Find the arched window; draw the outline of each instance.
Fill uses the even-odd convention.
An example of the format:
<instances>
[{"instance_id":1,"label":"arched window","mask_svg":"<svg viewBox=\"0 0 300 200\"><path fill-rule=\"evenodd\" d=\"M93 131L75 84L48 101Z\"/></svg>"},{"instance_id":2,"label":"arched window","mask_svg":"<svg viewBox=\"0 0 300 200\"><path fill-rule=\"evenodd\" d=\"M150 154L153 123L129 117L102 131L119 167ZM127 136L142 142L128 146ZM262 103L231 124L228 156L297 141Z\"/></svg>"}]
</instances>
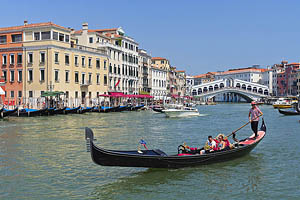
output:
<instances>
[{"instance_id":1,"label":"arched window","mask_svg":"<svg viewBox=\"0 0 300 200\"><path fill-rule=\"evenodd\" d=\"M262 94L263 92L262 88L259 88L258 93Z\"/></svg>"},{"instance_id":2,"label":"arched window","mask_svg":"<svg viewBox=\"0 0 300 200\"><path fill-rule=\"evenodd\" d=\"M242 86L242 89L246 90L246 85L244 83Z\"/></svg>"},{"instance_id":3,"label":"arched window","mask_svg":"<svg viewBox=\"0 0 300 200\"><path fill-rule=\"evenodd\" d=\"M238 84L237 82L236 87L239 88L241 87L239 82Z\"/></svg>"},{"instance_id":4,"label":"arched window","mask_svg":"<svg viewBox=\"0 0 300 200\"><path fill-rule=\"evenodd\" d=\"M213 91L213 86L209 86L209 91Z\"/></svg>"},{"instance_id":5,"label":"arched window","mask_svg":"<svg viewBox=\"0 0 300 200\"><path fill-rule=\"evenodd\" d=\"M192 94L193 96L197 95L197 93L196 89L193 89Z\"/></svg>"},{"instance_id":6,"label":"arched window","mask_svg":"<svg viewBox=\"0 0 300 200\"><path fill-rule=\"evenodd\" d=\"M202 89L200 87L198 90L198 94L201 94L202 93Z\"/></svg>"},{"instance_id":7,"label":"arched window","mask_svg":"<svg viewBox=\"0 0 300 200\"><path fill-rule=\"evenodd\" d=\"M224 84L222 82L220 85L220 88L224 88Z\"/></svg>"},{"instance_id":8,"label":"arched window","mask_svg":"<svg viewBox=\"0 0 300 200\"><path fill-rule=\"evenodd\" d=\"M257 88L255 87L253 87L253 92L256 92L257 94Z\"/></svg>"},{"instance_id":9,"label":"arched window","mask_svg":"<svg viewBox=\"0 0 300 200\"><path fill-rule=\"evenodd\" d=\"M203 92L207 92L208 91L206 86L205 88L204 86Z\"/></svg>"}]
</instances>

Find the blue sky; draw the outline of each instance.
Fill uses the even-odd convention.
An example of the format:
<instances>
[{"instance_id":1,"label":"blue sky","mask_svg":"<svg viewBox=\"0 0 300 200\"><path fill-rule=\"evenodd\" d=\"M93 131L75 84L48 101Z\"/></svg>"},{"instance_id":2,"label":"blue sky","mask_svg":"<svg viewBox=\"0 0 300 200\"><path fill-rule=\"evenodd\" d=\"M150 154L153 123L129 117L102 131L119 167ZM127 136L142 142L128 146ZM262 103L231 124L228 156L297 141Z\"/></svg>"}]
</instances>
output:
<instances>
[{"instance_id":1,"label":"blue sky","mask_svg":"<svg viewBox=\"0 0 300 200\"><path fill-rule=\"evenodd\" d=\"M26 18L31 23L51 21L59 25L80 29L83 22L89 22L89 28L102 28L123 27L127 35L131 36L140 44L140 48L146 49L154 57L158 56L168 58L171 64L187 71L188 74L194 75L211 71L219 71L239 67L247 67L257 63L263 66L279 63L283 59L293 62L300 62L300 52L299 48L300 38L300 15L299 11L300 1L284 0L280 1L256 0L249 1L245 0L196 0L175 1L163 0L158 1L128 0L101 1L101 0L90 1L72 0L14 1L1 0L1 7L0 18L0 27L21 25Z\"/></svg>"}]
</instances>

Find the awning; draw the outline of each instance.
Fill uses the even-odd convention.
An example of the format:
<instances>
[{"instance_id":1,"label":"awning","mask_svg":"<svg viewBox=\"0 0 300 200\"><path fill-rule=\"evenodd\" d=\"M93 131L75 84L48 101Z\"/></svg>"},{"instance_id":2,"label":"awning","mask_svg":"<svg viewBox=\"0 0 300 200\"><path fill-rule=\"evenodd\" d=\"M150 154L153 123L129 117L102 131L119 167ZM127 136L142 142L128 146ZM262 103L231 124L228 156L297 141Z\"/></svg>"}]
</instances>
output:
<instances>
[{"instance_id":1,"label":"awning","mask_svg":"<svg viewBox=\"0 0 300 200\"><path fill-rule=\"evenodd\" d=\"M61 95L65 93L61 91L54 91L50 92L52 91L47 91L45 92L40 96L43 97L47 97L51 96L49 97L53 96L51 97Z\"/></svg>"},{"instance_id":2,"label":"awning","mask_svg":"<svg viewBox=\"0 0 300 200\"><path fill-rule=\"evenodd\" d=\"M5 91L0 87L0 95L5 95Z\"/></svg>"},{"instance_id":3,"label":"awning","mask_svg":"<svg viewBox=\"0 0 300 200\"><path fill-rule=\"evenodd\" d=\"M105 94L101 94L98 96L105 97L110 97L112 95Z\"/></svg>"},{"instance_id":4,"label":"awning","mask_svg":"<svg viewBox=\"0 0 300 200\"><path fill-rule=\"evenodd\" d=\"M125 95L121 92L109 92L110 96L113 97L125 97Z\"/></svg>"}]
</instances>

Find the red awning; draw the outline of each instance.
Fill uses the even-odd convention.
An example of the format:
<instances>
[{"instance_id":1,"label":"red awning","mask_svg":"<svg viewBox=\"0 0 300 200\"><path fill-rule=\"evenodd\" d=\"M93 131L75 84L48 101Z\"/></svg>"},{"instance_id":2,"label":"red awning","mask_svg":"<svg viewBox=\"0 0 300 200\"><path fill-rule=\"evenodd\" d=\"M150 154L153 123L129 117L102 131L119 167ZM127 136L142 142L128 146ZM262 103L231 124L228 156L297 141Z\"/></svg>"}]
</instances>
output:
<instances>
[{"instance_id":1,"label":"red awning","mask_svg":"<svg viewBox=\"0 0 300 200\"><path fill-rule=\"evenodd\" d=\"M110 95L106 94L101 94L98 96L106 97L110 97Z\"/></svg>"},{"instance_id":2,"label":"red awning","mask_svg":"<svg viewBox=\"0 0 300 200\"><path fill-rule=\"evenodd\" d=\"M110 96L113 97L125 97L125 95L121 92L109 92Z\"/></svg>"}]
</instances>

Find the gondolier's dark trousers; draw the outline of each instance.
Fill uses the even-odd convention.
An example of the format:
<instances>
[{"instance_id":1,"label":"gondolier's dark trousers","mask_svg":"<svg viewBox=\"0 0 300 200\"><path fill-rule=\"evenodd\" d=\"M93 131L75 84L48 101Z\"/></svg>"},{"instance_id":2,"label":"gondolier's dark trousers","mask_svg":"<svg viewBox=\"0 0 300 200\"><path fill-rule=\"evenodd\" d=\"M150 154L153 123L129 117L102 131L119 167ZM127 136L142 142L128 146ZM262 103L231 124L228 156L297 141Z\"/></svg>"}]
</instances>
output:
<instances>
[{"instance_id":1,"label":"gondolier's dark trousers","mask_svg":"<svg viewBox=\"0 0 300 200\"><path fill-rule=\"evenodd\" d=\"M251 123L251 127L254 133L255 133L255 138L257 136L258 126L258 121L252 121Z\"/></svg>"}]
</instances>

